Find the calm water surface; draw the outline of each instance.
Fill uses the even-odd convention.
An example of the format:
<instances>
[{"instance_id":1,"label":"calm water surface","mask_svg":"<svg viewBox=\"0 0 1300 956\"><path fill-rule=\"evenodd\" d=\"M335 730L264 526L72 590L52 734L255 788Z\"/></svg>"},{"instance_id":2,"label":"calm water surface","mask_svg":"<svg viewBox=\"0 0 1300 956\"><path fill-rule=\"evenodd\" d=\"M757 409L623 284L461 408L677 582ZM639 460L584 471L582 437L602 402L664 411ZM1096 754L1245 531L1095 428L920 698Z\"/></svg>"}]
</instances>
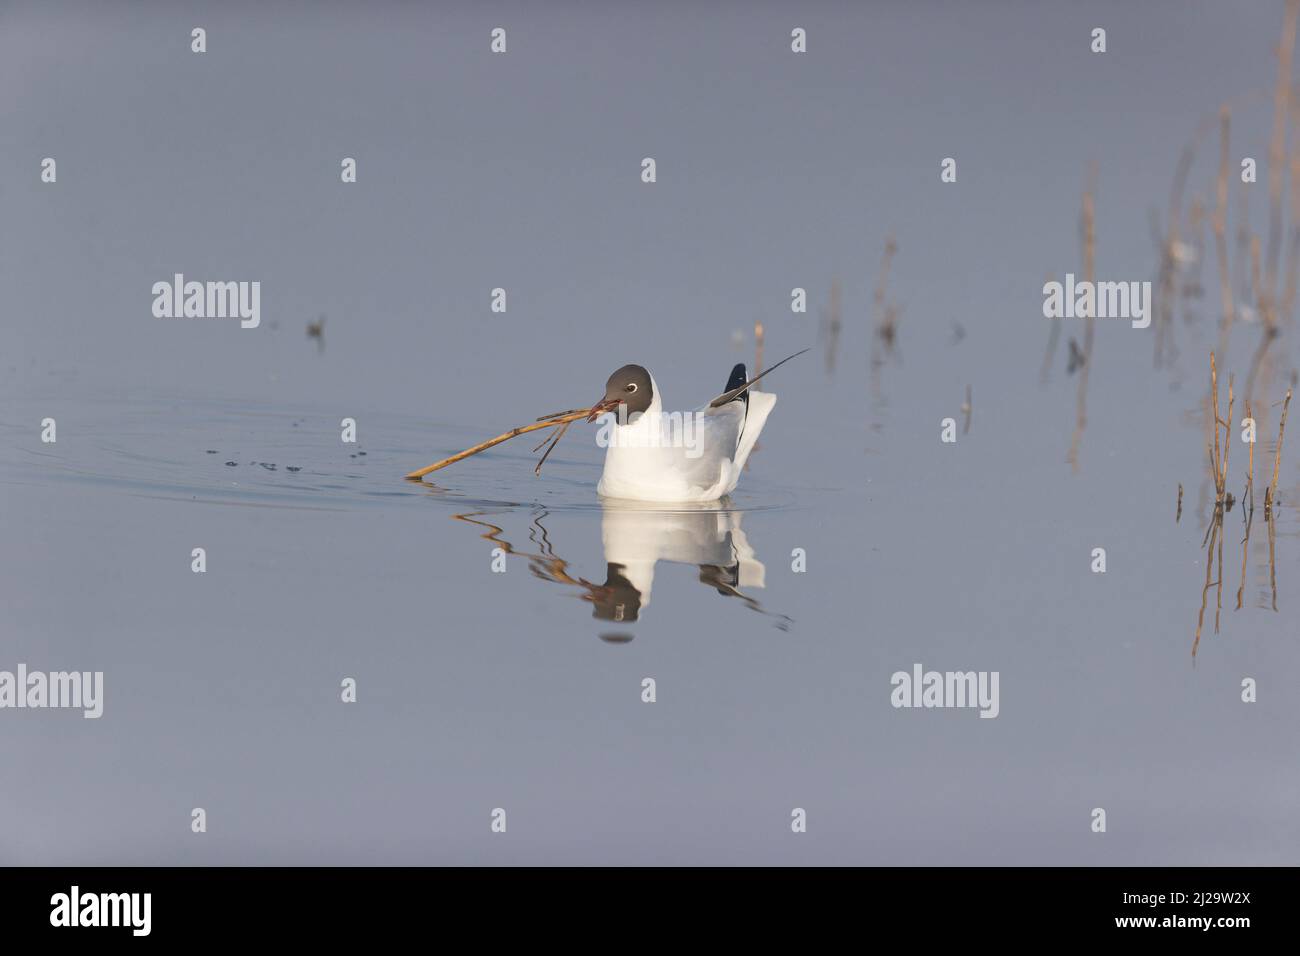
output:
<instances>
[{"instance_id":1,"label":"calm water surface","mask_svg":"<svg viewBox=\"0 0 1300 956\"><path fill-rule=\"evenodd\" d=\"M17 5L0 22L0 634L0 666L104 671L104 717L57 711L0 713L0 863L1299 863L1300 439L1283 457L1272 552L1258 501L1242 577L1242 509L1224 515L1223 598L1205 584L1210 488L1201 421L1217 300L1210 247L1202 248L1204 296L1179 308L1169 360L1153 368L1153 331L1099 323L1078 470L1067 464L1079 373L1067 374L1068 322L1044 378L1043 277L1080 270L1079 211L1087 161L1097 159L1097 269L1116 280L1157 276L1149 212L1163 209L1181 145L1226 96L1271 86L1280 7L1151 3L1107 11L1113 52L1089 60L1089 17L1063 5L812 7L807 58L784 53L790 25L781 10L513 12L510 55L488 63L475 16L398 7L363 23L342 8L318 19L206 11L212 51L199 59L177 42L194 18ZM670 408L692 408L719 392L734 361L754 362L753 320L761 316L769 360L814 345L769 380L780 399L735 496L715 507L667 510L601 504L595 428L575 425L537 478L527 436L411 484L401 475L543 413L591 404L611 370L633 360L651 368ZM152 318L149 287L174 274L263 281L263 325ZM1000 672L1000 714L892 708L890 675L924 668ZM1264 380L1257 466L1271 471L1279 408L1297 353L1285 337ZM898 243L886 296L899 310L892 350L871 332L881 252L891 231ZM1234 144L1266 156L1267 100L1234 116ZM1219 367L1245 380L1259 325L1243 321ZM1193 168L1188 195L1212 196L1212 155ZM654 195L639 183L637 163L651 150L661 163ZM196 117L212 135L180 136L159 117ZM38 183L36 161L58 156L58 188ZM360 157L356 187L337 183L343 155ZM939 184L939 159L956 154L959 182ZM831 287L842 289L842 329L831 336ZM809 289L809 313L789 313L793 286ZM509 287L509 312L487 311L495 286ZM208 833L190 833L191 808L207 810ZM808 833L789 832L793 807L808 811ZM488 830L495 807L508 810L508 834ZM1107 809L1107 833L1090 832L1091 808ZM357 680L357 704L339 702L343 678ZM1241 703L1242 679L1258 681L1258 703ZM57 443L40 442L42 419L57 419ZM945 417L958 421L956 443L938 440ZM324 313L324 348L304 333ZM1238 444L1230 485L1245 484ZM1261 185L1249 221L1265 223Z\"/></svg>"}]
</instances>

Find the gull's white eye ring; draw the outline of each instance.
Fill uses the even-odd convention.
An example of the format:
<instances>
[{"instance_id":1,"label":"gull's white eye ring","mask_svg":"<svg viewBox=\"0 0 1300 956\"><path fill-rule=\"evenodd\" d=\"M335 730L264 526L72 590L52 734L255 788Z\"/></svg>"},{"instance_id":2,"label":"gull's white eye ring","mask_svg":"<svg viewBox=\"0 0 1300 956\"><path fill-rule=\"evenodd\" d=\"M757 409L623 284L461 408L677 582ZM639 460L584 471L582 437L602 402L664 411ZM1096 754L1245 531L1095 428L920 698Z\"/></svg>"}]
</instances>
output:
<instances>
[{"instance_id":1,"label":"gull's white eye ring","mask_svg":"<svg viewBox=\"0 0 1300 956\"><path fill-rule=\"evenodd\" d=\"M637 392L637 386L635 383L631 383L626 386L625 391L630 392Z\"/></svg>"}]
</instances>

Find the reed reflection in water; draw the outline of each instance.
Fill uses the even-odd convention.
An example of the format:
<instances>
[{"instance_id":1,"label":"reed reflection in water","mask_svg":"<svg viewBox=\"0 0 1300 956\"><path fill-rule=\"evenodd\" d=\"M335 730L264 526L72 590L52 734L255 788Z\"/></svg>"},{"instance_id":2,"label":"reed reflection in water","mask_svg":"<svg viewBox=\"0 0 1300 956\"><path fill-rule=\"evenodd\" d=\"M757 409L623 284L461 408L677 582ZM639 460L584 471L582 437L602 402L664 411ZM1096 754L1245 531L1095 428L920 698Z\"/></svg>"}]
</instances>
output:
<instances>
[{"instance_id":1,"label":"reed reflection in water","mask_svg":"<svg viewBox=\"0 0 1300 956\"><path fill-rule=\"evenodd\" d=\"M1229 376L1226 420L1220 413L1217 364L1215 354L1210 352L1210 385L1207 421L1211 424L1212 440L1207 443L1207 453L1215 494L1204 540L1206 571L1192 650L1194 660L1199 647L1211 587L1216 589L1214 632L1220 631L1224 577L1224 519L1237 501L1228 489L1229 450L1233 441L1233 411L1235 403L1233 376ZM1277 492L1287 413L1292 394L1290 388L1280 403L1282 410L1274 453L1272 483L1265 486L1263 507L1268 549L1268 573L1271 609L1278 612L1278 593L1276 571L1276 523L1280 504ZM1241 543L1240 581L1236 596L1235 610L1242 610L1248 561L1249 547L1255 512L1255 442L1247 443L1248 453L1245 484L1240 500L1244 531ZM1245 402L1246 420L1254 428L1250 399ZM1177 519L1181 517L1182 487L1180 483ZM1220 428L1224 438L1220 444ZM1217 566L1217 580L1213 577Z\"/></svg>"}]
</instances>

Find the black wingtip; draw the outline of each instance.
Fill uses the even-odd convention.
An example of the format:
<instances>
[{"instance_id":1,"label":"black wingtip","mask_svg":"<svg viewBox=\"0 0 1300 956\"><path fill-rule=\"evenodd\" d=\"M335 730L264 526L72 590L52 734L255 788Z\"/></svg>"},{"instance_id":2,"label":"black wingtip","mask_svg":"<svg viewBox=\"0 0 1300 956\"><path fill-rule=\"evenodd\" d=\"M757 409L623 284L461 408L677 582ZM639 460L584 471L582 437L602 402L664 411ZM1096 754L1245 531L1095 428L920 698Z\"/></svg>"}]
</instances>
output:
<instances>
[{"instance_id":1,"label":"black wingtip","mask_svg":"<svg viewBox=\"0 0 1300 956\"><path fill-rule=\"evenodd\" d=\"M738 363L733 368L723 390L724 394L738 388L746 383L747 379L746 368L745 363ZM747 405L749 394L747 390L732 400L744 400Z\"/></svg>"},{"instance_id":2,"label":"black wingtip","mask_svg":"<svg viewBox=\"0 0 1300 956\"><path fill-rule=\"evenodd\" d=\"M736 387L725 392L709 403L709 408L716 408L735 400L742 395L747 395L750 386L787 362L808 352L811 348L806 348L789 356L757 374L753 379L746 381L742 380L741 384ZM738 365L737 368L743 378L744 370L743 365ZM733 378L737 372L733 370Z\"/></svg>"}]
</instances>

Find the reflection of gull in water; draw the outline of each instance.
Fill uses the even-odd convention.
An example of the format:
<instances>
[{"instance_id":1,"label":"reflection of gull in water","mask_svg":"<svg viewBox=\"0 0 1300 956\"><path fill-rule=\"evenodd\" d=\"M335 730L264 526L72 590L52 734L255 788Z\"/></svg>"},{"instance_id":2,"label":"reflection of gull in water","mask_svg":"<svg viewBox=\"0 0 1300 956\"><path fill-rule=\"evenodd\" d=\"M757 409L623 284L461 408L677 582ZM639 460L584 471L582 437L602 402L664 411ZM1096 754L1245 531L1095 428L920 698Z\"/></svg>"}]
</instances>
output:
<instances>
[{"instance_id":1,"label":"reflection of gull in water","mask_svg":"<svg viewBox=\"0 0 1300 956\"><path fill-rule=\"evenodd\" d=\"M764 588L764 566L758 560L741 527L742 513L721 508L717 502L704 503L692 508L677 507L668 512L634 502L606 502L603 507L602 539L607 567L607 585L615 592L607 602L598 602L594 615L606 620L635 621L640 610L649 605L656 563L660 560L698 566L702 583L716 588L720 593L748 600L738 589L742 587Z\"/></svg>"},{"instance_id":2,"label":"reflection of gull in water","mask_svg":"<svg viewBox=\"0 0 1300 956\"><path fill-rule=\"evenodd\" d=\"M528 537L538 547L538 553L522 552L502 537L503 529L480 519L484 512L455 515L456 519L490 529L483 537L504 549L507 553L527 558L531 572L541 579L582 588L582 598L593 603L593 616L599 620L630 623L638 620L642 609L649 605L657 561L694 565L699 570L698 581L725 596L738 598L751 609L774 618L777 628L788 630L791 618L767 611L741 588L763 588L765 572L741 527L743 512L729 510L721 501L672 506L671 511L647 502L603 501L602 538L607 577L602 585L570 573L567 561L557 556L548 531L542 523L548 512L534 514Z\"/></svg>"}]
</instances>

